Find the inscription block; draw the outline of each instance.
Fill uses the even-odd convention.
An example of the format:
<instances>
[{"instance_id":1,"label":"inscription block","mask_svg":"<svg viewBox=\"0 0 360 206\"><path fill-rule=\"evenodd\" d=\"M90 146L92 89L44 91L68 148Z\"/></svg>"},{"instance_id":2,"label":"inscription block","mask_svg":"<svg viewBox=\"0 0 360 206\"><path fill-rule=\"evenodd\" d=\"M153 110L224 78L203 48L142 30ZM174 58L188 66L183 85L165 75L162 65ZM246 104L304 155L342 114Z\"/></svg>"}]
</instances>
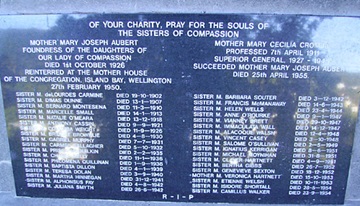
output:
<instances>
[{"instance_id":1,"label":"inscription block","mask_svg":"<svg viewBox=\"0 0 360 206\"><path fill-rule=\"evenodd\" d=\"M73 15L30 16L1 16L0 20L14 27L0 29L0 67L2 89L17 195L35 197L86 198L151 201L233 203L315 204L342 204L344 199L359 102L358 98L360 70L358 64L360 51L358 47L360 18L287 15L143 14L91 14L79 16ZM33 26L32 22L41 18L47 19L46 23Z\"/></svg>"}]
</instances>

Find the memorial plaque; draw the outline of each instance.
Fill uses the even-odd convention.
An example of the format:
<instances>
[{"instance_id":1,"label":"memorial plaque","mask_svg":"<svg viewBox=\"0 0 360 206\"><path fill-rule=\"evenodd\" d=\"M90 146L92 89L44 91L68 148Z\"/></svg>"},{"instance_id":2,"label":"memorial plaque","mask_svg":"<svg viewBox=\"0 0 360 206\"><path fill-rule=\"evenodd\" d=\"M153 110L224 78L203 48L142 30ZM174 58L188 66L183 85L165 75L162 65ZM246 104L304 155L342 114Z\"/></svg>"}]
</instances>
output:
<instances>
[{"instance_id":1,"label":"memorial plaque","mask_svg":"<svg viewBox=\"0 0 360 206\"><path fill-rule=\"evenodd\" d=\"M360 78L359 18L346 17L285 15L149 14L84 14L78 15L33 15L1 16L0 45L1 82L17 195L35 197L110 199L141 201L240 203L341 204L344 199L359 102Z\"/></svg>"}]
</instances>

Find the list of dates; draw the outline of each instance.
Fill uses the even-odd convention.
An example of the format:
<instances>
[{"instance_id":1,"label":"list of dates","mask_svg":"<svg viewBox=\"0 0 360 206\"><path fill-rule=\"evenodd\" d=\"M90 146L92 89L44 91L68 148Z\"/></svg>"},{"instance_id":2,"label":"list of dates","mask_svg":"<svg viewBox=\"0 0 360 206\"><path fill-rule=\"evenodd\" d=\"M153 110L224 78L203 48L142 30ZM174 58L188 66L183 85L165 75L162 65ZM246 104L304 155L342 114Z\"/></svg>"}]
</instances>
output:
<instances>
[{"instance_id":1,"label":"list of dates","mask_svg":"<svg viewBox=\"0 0 360 206\"><path fill-rule=\"evenodd\" d=\"M282 15L169 15L165 14L119 15L95 15L80 16L58 15L53 26L16 30L10 29L0 30L0 36L8 39L1 41L1 82L17 195L39 197L89 198L148 201L239 203L342 204L344 198L358 108L359 69L338 60L352 50L341 51L346 45L340 46L337 56L332 54L338 37L318 39L324 33L323 26L334 18Z\"/></svg>"}]
</instances>

